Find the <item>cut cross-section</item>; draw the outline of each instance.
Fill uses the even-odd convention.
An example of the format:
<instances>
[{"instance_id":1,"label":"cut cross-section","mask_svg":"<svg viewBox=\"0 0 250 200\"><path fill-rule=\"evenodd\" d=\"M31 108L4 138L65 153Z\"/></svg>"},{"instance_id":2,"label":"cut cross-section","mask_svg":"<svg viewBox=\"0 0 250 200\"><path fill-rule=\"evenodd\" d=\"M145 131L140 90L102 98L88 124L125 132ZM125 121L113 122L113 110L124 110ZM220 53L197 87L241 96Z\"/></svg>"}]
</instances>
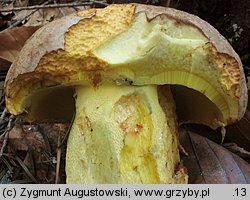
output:
<instances>
[{"instance_id":1,"label":"cut cross-section","mask_svg":"<svg viewBox=\"0 0 250 200\"><path fill-rule=\"evenodd\" d=\"M97 88L87 87L82 86L76 88L76 116L70 134L67 151L67 164L66 168L67 178L67 183L186 183L188 179L184 169L179 167L180 163L177 134L177 128L174 102L171 95L170 90L167 86L157 89L157 86L101 86Z\"/></svg>"},{"instance_id":2,"label":"cut cross-section","mask_svg":"<svg viewBox=\"0 0 250 200\"><path fill-rule=\"evenodd\" d=\"M196 120L200 118L197 114L193 120L191 114L188 122L202 123L214 128L225 125L238 118L239 114L242 115L239 111L240 85L239 87L241 72L237 62L233 58L220 56L213 45L205 35L198 29L182 22L178 22L170 17L160 15L149 21L145 13L138 13L135 17L130 27L124 32L113 39L106 42L94 50L94 54L99 58L109 63L109 71L104 76L117 80L129 80L135 85L151 85L149 84L160 85L169 84L182 85L197 91L206 97L211 101L211 108L214 104L217 108L217 113L205 121ZM200 115L203 114L201 110Z\"/></svg>"}]
</instances>

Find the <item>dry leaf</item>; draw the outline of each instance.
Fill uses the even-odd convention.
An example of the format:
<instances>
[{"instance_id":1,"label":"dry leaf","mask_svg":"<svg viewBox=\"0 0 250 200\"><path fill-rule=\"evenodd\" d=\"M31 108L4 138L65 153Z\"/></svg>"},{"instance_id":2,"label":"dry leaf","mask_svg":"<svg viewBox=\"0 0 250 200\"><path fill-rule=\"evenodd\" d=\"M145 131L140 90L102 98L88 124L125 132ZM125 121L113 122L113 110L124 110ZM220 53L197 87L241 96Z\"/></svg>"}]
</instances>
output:
<instances>
[{"instance_id":1,"label":"dry leaf","mask_svg":"<svg viewBox=\"0 0 250 200\"><path fill-rule=\"evenodd\" d=\"M232 141L239 145L239 146L244 148L245 150L250 151L250 112L248 109L242 119L238 122L227 127L227 137Z\"/></svg>"},{"instance_id":2,"label":"dry leaf","mask_svg":"<svg viewBox=\"0 0 250 200\"><path fill-rule=\"evenodd\" d=\"M13 3L11 3L5 6L0 6L1 9L13 9L14 5L13 7ZM12 11L8 11L10 12L0 12L1 15L6 16L12 13Z\"/></svg>"},{"instance_id":3,"label":"dry leaf","mask_svg":"<svg viewBox=\"0 0 250 200\"><path fill-rule=\"evenodd\" d=\"M22 126L16 123L15 125L9 133L9 143L14 149L19 150L28 151L29 149L34 151L41 152L46 149L45 148L44 139L42 135L39 131L37 131L35 126L28 125L26 126Z\"/></svg>"},{"instance_id":4,"label":"dry leaf","mask_svg":"<svg viewBox=\"0 0 250 200\"><path fill-rule=\"evenodd\" d=\"M17 150L21 150L25 151L32 150L38 152L46 151L52 153L52 154L56 153L57 145L57 140L59 133L60 132L63 138L65 136L67 129L67 124L54 123L50 124L49 123L45 124L37 125L21 125L17 123L16 123L9 133L9 142L11 146Z\"/></svg>"},{"instance_id":5,"label":"dry leaf","mask_svg":"<svg viewBox=\"0 0 250 200\"><path fill-rule=\"evenodd\" d=\"M233 124L226 127L226 141L224 142L232 142L236 143L239 147L240 148L242 148L247 151L250 151L250 111L246 110L245 114L241 120ZM220 143L221 139L221 133L220 129L214 130L206 126L194 124L188 124L181 126L188 130L198 133L201 135L206 137L211 140L217 142L215 143ZM248 109L250 109L250 101L248 101L249 107ZM238 155L242 156L242 153Z\"/></svg>"},{"instance_id":6,"label":"dry leaf","mask_svg":"<svg viewBox=\"0 0 250 200\"><path fill-rule=\"evenodd\" d=\"M22 24L24 24L26 20L24 20L25 17L29 15L34 11L32 10L20 10L22 11L15 12L15 16L13 17L12 18L13 21L20 21L18 20L22 21Z\"/></svg>"},{"instance_id":7,"label":"dry leaf","mask_svg":"<svg viewBox=\"0 0 250 200\"><path fill-rule=\"evenodd\" d=\"M41 183L55 183L56 169L56 160L58 144L58 135L61 134L62 138L66 138L68 128L68 124L55 123L47 124L33 125L22 125L16 124L10 132L9 135L9 146L16 151L25 151L28 153L33 153L28 156L33 155L34 160L30 160L30 157L27 157L27 153L23 162L24 162L29 169L32 174L35 174L35 178ZM64 172L65 165L66 141L62 146L62 158L60 168L60 177L61 183L65 183L65 170ZM26 178L24 177L18 177L21 178Z\"/></svg>"},{"instance_id":8,"label":"dry leaf","mask_svg":"<svg viewBox=\"0 0 250 200\"><path fill-rule=\"evenodd\" d=\"M19 27L1 32L0 33L0 58L1 58L10 62L13 62L15 58L16 58L23 46L26 41L39 27Z\"/></svg>"},{"instance_id":9,"label":"dry leaf","mask_svg":"<svg viewBox=\"0 0 250 200\"><path fill-rule=\"evenodd\" d=\"M12 63L8 61L4 59L3 60L0 56L0 70L6 71L7 70L8 70L11 64ZM1 40L0 42L1 44ZM1 55L1 51L0 53Z\"/></svg>"},{"instance_id":10,"label":"dry leaf","mask_svg":"<svg viewBox=\"0 0 250 200\"><path fill-rule=\"evenodd\" d=\"M23 164L27 167L28 171L27 173L26 171L26 177L32 180L35 175L35 166L33 154L31 150L27 151L27 153L24 160L23 159ZM32 176L30 177L29 175L31 174Z\"/></svg>"},{"instance_id":11,"label":"dry leaf","mask_svg":"<svg viewBox=\"0 0 250 200\"><path fill-rule=\"evenodd\" d=\"M248 110L250 110L250 79L249 77L248 87L249 91L248 89Z\"/></svg>"},{"instance_id":12,"label":"dry leaf","mask_svg":"<svg viewBox=\"0 0 250 200\"><path fill-rule=\"evenodd\" d=\"M15 1L15 7L21 7L28 6L29 5L29 1L31 0L17 0L19 1Z\"/></svg>"},{"instance_id":13,"label":"dry leaf","mask_svg":"<svg viewBox=\"0 0 250 200\"><path fill-rule=\"evenodd\" d=\"M197 133L202 136L207 138L217 143L221 143L222 139L222 135L220 129L218 129L214 130L207 126L200 124L184 124L180 126L182 127L180 128L184 128L185 130L189 130L189 131Z\"/></svg>"},{"instance_id":14,"label":"dry leaf","mask_svg":"<svg viewBox=\"0 0 250 200\"><path fill-rule=\"evenodd\" d=\"M25 26L41 26L56 19L60 18L66 15L68 15L77 11L73 8L70 8L66 7L64 8L54 8L44 9L40 9L32 15L29 19L25 24Z\"/></svg>"},{"instance_id":15,"label":"dry leaf","mask_svg":"<svg viewBox=\"0 0 250 200\"><path fill-rule=\"evenodd\" d=\"M235 143L225 143L227 144L223 144L223 148L224 147L230 151L234 153L242 158L247 159L249 160L250 158L250 152L247 151L240 147Z\"/></svg>"},{"instance_id":16,"label":"dry leaf","mask_svg":"<svg viewBox=\"0 0 250 200\"><path fill-rule=\"evenodd\" d=\"M206 138L192 132L181 129L180 132L180 142L190 155L186 157L182 157L185 166L186 166L189 173L189 183L193 183L220 184L226 184L230 183L235 184L239 184L250 183L250 166L247 162L242 159L221 146L217 144Z\"/></svg>"},{"instance_id":17,"label":"dry leaf","mask_svg":"<svg viewBox=\"0 0 250 200\"><path fill-rule=\"evenodd\" d=\"M31 150L27 151L27 153L23 162L34 176L35 172L35 166L33 154Z\"/></svg>"}]
</instances>

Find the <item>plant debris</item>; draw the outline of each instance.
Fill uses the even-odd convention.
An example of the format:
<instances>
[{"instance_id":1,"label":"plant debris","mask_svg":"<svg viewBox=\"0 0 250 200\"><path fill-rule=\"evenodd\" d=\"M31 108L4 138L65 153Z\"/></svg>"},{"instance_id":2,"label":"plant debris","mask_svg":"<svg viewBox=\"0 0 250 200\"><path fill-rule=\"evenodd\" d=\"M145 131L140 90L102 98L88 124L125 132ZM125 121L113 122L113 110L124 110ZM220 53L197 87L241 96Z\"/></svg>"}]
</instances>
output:
<instances>
[{"instance_id":1,"label":"plant debris","mask_svg":"<svg viewBox=\"0 0 250 200\"><path fill-rule=\"evenodd\" d=\"M4 31L0 32L0 58L7 61L12 63L17 56L19 52L22 48L27 39L39 28L41 27L39 26L35 26L37 27L31 26L33 27L29 27L21 26L23 27L18 27Z\"/></svg>"},{"instance_id":2,"label":"plant debris","mask_svg":"<svg viewBox=\"0 0 250 200\"><path fill-rule=\"evenodd\" d=\"M187 151L189 155L188 157L183 157L184 164L187 168L189 172L189 183L193 183L198 184L203 183L207 184L211 183L216 184L229 184L250 183L250 166L247 162L242 159L221 146L217 144L206 138L192 132L181 129L180 132L180 141L183 146Z\"/></svg>"}]
</instances>

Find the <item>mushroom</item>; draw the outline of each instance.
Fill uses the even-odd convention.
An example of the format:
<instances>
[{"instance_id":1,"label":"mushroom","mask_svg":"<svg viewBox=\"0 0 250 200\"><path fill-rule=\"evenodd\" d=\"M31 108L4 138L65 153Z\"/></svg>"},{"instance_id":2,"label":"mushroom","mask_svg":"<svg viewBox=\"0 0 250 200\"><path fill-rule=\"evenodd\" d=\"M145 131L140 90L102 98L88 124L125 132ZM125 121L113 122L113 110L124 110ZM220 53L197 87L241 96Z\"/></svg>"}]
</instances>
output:
<instances>
[{"instance_id":1,"label":"mushroom","mask_svg":"<svg viewBox=\"0 0 250 200\"><path fill-rule=\"evenodd\" d=\"M208 23L193 15L175 9L136 4L126 4L122 5L111 5L103 9L92 9L81 11L50 23L41 28L30 38L9 70L5 84L6 104L9 111L15 115L21 115L30 121L59 120L69 120L75 116L68 140L66 162L67 183L187 183L188 176L179 156L177 126L177 115L179 123L201 123L215 129L232 123L240 119L244 114L247 103L247 88L240 59L226 40Z\"/></svg>"}]
</instances>

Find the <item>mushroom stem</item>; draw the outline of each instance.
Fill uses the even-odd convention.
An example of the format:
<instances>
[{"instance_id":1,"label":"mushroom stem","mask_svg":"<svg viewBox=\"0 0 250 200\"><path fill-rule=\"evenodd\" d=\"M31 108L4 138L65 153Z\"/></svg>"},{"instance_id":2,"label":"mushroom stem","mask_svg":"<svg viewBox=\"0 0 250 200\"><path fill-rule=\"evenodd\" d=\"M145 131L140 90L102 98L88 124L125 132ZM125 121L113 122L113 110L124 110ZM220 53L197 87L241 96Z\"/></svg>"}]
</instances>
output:
<instances>
[{"instance_id":1,"label":"mushroom stem","mask_svg":"<svg viewBox=\"0 0 250 200\"><path fill-rule=\"evenodd\" d=\"M83 86L76 87L76 116L68 139L66 165L67 183L169 183L187 183L187 176L184 169L179 167L180 161L178 146L177 127L176 123L175 106L170 90L168 86L163 86L159 87L151 85L152 86L100 86L96 88Z\"/></svg>"}]
</instances>

